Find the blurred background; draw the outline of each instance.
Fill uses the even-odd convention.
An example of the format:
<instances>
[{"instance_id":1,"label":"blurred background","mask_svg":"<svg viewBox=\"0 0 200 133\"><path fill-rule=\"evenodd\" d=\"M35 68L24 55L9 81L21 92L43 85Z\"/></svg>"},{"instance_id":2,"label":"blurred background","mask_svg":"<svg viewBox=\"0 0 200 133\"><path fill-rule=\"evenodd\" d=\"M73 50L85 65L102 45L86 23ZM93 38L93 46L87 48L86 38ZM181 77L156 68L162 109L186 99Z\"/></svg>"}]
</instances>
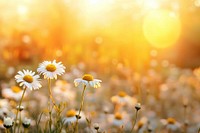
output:
<instances>
[{"instance_id":1,"label":"blurred background","mask_svg":"<svg viewBox=\"0 0 200 133\"><path fill-rule=\"evenodd\" d=\"M8 66L16 67L20 65L27 66L35 64L41 61L56 59L63 62L66 65L72 65L84 62L88 69L95 70L100 67L102 72L108 67L121 63L137 71L142 71L152 63L161 62L166 64L169 62L181 67L186 67L193 68L200 65L200 0L50 0L46 1L36 0L0 0L0 56L1 74Z\"/></svg>"},{"instance_id":2,"label":"blurred background","mask_svg":"<svg viewBox=\"0 0 200 133\"><path fill-rule=\"evenodd\" d=\"M155 131L167 133L160 123L160 119L171 117L174 118L181 123L182 127L178 126L180 133L184 130L190 133L196 133L200 126L200 118L199 114L200 106L200 67L200 27L200 0L0 0L0 97L4 98L0 100L0 118L2 113L3 101L6 109L13 110L16 106L21 96L22 91L16 84L14 77L18 70L27 69L36 71L38 64L46 60L52 61L53 60L62 61L66 69L66 73L58 78L63 80L54 81L53 94L57 102L65 102L68 104L67 108L64 112L71 109L78 109L80 101L81 90L74 87L73 81L87 72L96 78L102 80L102 87L99 89L89 89L86 96L85 108L84 110L86 115L97 114L90 119L101 123L105 129L110 129L110 125L103 121L108 119L106 114L113 115L117 112L126 112L129 119L133 117L133 108L136 102L140 102L142 106L139 118L146 117L146 125L151 125ZM43 88L39 91L32 92L24 101L29 117L35 119L46 106L47 100L47 81L42 81ZM129 126L126 131L130 131L131 124L132 122L128 119ZM169 119L169 124L175 124L175 120ZM105 113L106 119L100 116ZM121 103L125 98L126 103ZM137 129L139 132L139 123Z\"/></svg>"}]
</instances>

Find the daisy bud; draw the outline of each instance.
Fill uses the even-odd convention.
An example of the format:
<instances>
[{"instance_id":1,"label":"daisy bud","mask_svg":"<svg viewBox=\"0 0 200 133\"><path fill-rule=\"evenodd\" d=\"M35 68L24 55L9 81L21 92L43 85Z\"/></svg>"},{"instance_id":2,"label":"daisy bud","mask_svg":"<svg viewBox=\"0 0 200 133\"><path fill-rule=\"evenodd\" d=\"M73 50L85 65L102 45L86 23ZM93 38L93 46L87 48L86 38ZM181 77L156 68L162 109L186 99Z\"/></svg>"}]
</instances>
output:
<instances>
[{"instance_id":1,"label":"daisy bud","mask_svg":"<svg viewBox=\"0 0 200 133\"><path fill-rule=\"evenodd\" d=\"M8 129L9 127L10 129L13 125L13 121L12 118L8 117L4 117L4 121L3 126Z\"/></svg>"},{"instance_id":2,"label":"daisy bud","mask_svg":"<svg viewBox=\"0 0 200 133\"><path fill-rule=\"evenodd\" d=\"M153 130L151 126L148 126L148 132L151 133Z\"/></svg>"},{"instance_id":3,"label":"daisy bud","mask_svg":"<svg viewBox=\"0 0 200 133\"><path fill-rule=\"evenodd\" d=\"M135 108L137 111L141 109L141 104L139 103L138 102L135 106Z\"/></svg>"},{"instance_id":4,"label":"daisy bud","mask_svg":"<svg viewBox=\"0 0 200 133\"><path fill-rule=\"evenodd\" d=\"M104 111L105 114L108 114L109 110L109 108L108 107L104 107L103 111Z\"/></svg>"},{"instance_id":5,"label":"daisy bud","mask_svg":"<svg viewBox=\"0 0 200 133\"><path fill-rule=\"evenodd\" d=\"M20 112L24 110L24 106L21 105L20 107L19 105L15 108L20 111Z\"/></svg>"},{"instance_id":6,"label":"daisy bud","mask_svg":"<svg viewBox=\"0 0 200 133\"><path fill-rule=\"evenodd\" d=\"M22 124L24 128L28 128L30 126L31 120L32 119L24 118L23 123Z\"/></svg>"},{"instance_id":7,"label":"daisy bud","mask_svg":"<svg viewBox=\"0 0 200 133\"><path fill-rule=\"evenodd\" d=\"M77 120L78 119L81 119L81 116L80 115L76 115Z\"/></svg>"},{"instance_id":8,"label":"daisy bud","mask_svg":"<svg viewBox=\"0 0 200 133\"><path fill-rule=\"evenodd\" d=\"M99 124L98 123L94 123L94 125L93 125L95 130L98 130L99 128Z\"/></svg>"},{"instance_id":9,"label":"daisy bud","mask_svg":"<svg viewBox=\"0 0 200 133\"><path fill-rule=\"evenodd\" d=\"M185 126L188 126L189 125L189 121L187 120L185 120L184 123Z\"/></svg>"}]
</instances>

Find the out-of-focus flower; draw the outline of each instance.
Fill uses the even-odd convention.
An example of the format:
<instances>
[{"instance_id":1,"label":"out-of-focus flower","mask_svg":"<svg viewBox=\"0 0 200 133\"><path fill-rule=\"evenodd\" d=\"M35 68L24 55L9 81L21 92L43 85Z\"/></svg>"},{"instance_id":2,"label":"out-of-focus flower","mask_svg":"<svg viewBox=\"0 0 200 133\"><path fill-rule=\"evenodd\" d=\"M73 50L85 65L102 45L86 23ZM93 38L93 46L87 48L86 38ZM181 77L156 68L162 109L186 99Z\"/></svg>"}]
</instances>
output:
<instances>
[{"instance_id":1,"label":"out-of-focus flower","mask_svg":"<svg viewBox=\"0 0 200 133\"><path fill-rule=\"evenodd\" d=\"M175 131L179 129L180 129L181 125L179 122L178 122L173 118L170 117L166 119L161 119L161 123L166 126L166 128L170 130Z\"/></svg>"},{"instance_id":2,"label":"out-of-focus flower","mask_svg":"<svg viewBox=\"0 0 200 133\"><path fill-rule=\"evenodd\" d=\"M114 118L112 122L113 126L122 126L124 124L123 119L123 115L120 113L118 112L114 114Z\"/></svg>"},{"instance_id":3,"label":"out-of-focus flower","mask_svg":"<svg viewBox=\"0 0 200 133\"><path fill-rule=\"evenodd\" d=\"M3 124L5 128L11 128L13 125L13 119L9 117L4 117L4 124Z\"/></svg>"},{"instance_id":4,"label":"out-of-focus flower","mask_svg":"<svg viewBox=\"0 0 200 133\"><path fill-rule=\"evenodd\" d=\"M72 110L67 111L66 116L64 119L64 122L67 123L72 123L76 121L76 111L72 109Z\"/></svg>"},{"instance_id":5,"label":"out-of-focus flower","mask_svg":"<svg viewBox=\"0 0 200 133\"><path fill-rule=\"evenodd\" d=\"M24 128L28 128L29 127L31 123L31 119L29 119L25 117L22 124Z\"/></svg>"},{"instance_id":6,"label":"out-of-focus flower","mask_svg":"<svg viewBox=\"0 0 200 133\"><path fill-rule=\"evenodd\" d=\"M94 88L98 88L102 85L100 84L102 81L98 79L94 79L92 75L88 74L85 74L85 76L84 74L82 78L78 78L74 80L74 83L76 87L80 85L84 86L85 84L87 88L88 86L89 88L89 86Z\"/></svg>"},{"instance_id":7,"label":"out-of-focus flower","mask_svg":"<svg viewBox=\"0 0 200 133\"><path fill-rule=\"evenodd\" d=\"M35 72L34 72L27 70L22 70L24 71L19 71L17 75L15 77L16 82L20 84L18 85L21 86L24 88L29 88L30 90L34 90L38 89L42 87L39 81L39 75L35 75Z\"/></svg>"},{"instance_id":8,"label":"out-of-focus flower","mask_svg":"<svg viewBox=\"0 0 200 133\"><path fill-rule=\"evenodd\" d=\"M122 103L126 103L127 101L128 94L127 96L126 92L122 91L121 90L118 94L112 97L111 96L111 101L115 103L115 102Z\"/></svg>"},{"instance_id":9,"label":"out-of-focus flower","mask_svg":"<svg viewBox=\"0 0 200 133\"><path fill-rule=\"evenodd\" d=\"M53 87L53 90L52 88L56 101L61 102L63 102L65 100L66 102L70 102L74 101L76 95L75 91L71 89L71 85L69 83L62 81L58 81L60 82L56 82L56 86Z\"/></svg>"},{"instance_id":10,"label":"out-of-focus flower","mask_svg":"<svg viewBox=\"0 0 200 133\"><path fill-rule=\"evenodd\" d=\"M20 100L21 97L23 92L22 89L17 86L13 86L10 88L3 88L2 91L2 96L6 98L13 99L17 101Z\"/></svg>"},{"instance_id":11,"label":"out-of-focus flower","mask_svg":"<svg viewBox=\"0 0 200 133\"><path fill-rule=\"evenodd\" d=\"M40 64L37 70L38 72L39 73L43 75L46 80L46 78L49 79L55 79L53 78L57 79L57 75L61 75L64 74L65 70L65 66L63 66L62 62L60 62L56 63L56 60L52 60L54 61L45 61L41 63Z\"/></svg>"},{"instance_id":12,"label":"out-of-focus flower","mask_svg":"<svg viewBox=\"0 0 200 133\"><path fill-rule=\"evenodd\" d=\"M66 117L63 119L65 124L68 123L68 124L73 123L77 120L76 115L77 113L78 112L72 109L70 111L69 109L66 113ZM81 119L80 117L80 122L84 120L85 118L85 116L82 111L80 114Z\"/></svg>"},{"instance_id":13,"label":"out-of-focus flower","mask_svg":"<svg viewBox=\"0 0 200 133\"><path fill-rule=\"evenodd\" d=\"M137 127L135 127L138 132L139 133L143 133L147 128L147 124L148 126L147 121L148 121L146 117L142 117L138 122L136 126Z\"/></svg>"},{"instance_id":14,"label":"out-of-focus flower","mask_svg":"<svg viewBox=\"0 0 200 133\"><path fill-rule=\"evenodd\" d=\"M137 100L135 98L131 97L130 96L125 93L127 92L121 91L116 95L111 97L111 101L114 103L116 103L124 105L134 105L135 104Z\"/></svg>"}]
</instances>

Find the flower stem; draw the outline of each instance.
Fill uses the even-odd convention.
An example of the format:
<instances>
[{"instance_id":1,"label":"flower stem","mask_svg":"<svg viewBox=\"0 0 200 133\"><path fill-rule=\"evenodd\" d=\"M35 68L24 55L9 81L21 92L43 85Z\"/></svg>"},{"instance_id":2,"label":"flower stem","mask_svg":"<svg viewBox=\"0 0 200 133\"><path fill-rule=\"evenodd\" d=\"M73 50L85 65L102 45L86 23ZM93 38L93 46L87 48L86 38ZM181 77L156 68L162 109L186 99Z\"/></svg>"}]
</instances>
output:
<instances>
[{"instance_id":1,"label":"flower stem","mask_svg":"<svg viewBox=\"0 0 200 133\"><path fill-rule=\"evenodd\" d=\"M137 120L138 110L136 110L135 120L133 122L132 126L131 133L134 131L134 128L136 124Z\"/></svg>"},{"instance_id":2,"label":"flower stem","mask_svg":"<svg viewBox=\"0 0 200 133\"><path fill-rule=\"evenodd\" d=\"M58 109L58 108L52 94L51 85L51 79L48 79L48 83L49 93L49 102L51 100L53 104L53 105L57 111Z\"/></svg>"},{"instance_id":3,"label":"flower stem","mask_svg":"<svg viewBox=\"0 0 200 133\"><path fill-rule=\"evenodd\" d=\"M21 123L21 110L19 113L19 124L18 129L18 133L20 133Z\"/></svg>"},{"instance_id":4,"label":"flower stem","mask_svg":"<svg viewBox=\"0 0 200 133\"><path fill-rule=\"evenodd\" d=\"M6 128L6 133L10 133L9 128Z\"/></svg>"},{"instance_id":5,"label":"flower stem","mask_svg":"<svg viewBox=\"0 0 200 133\"><path fill-rule=\"evenodd\" d=\"M48 83L49 97L49 108L48 106L49 110L49 127L50 133L51 133L52 117L52 113L51 106L52 95L51 90L51 79L48 79ZM53 102L53 101L52 100L52 102Z\"/></svg>"},{"instance_id":6,"label":"flower stem","mask_svg":"<svg viewBox=\"0 0 200 133\"><path fill-rule=\"evenodd\" d=\"M22 96L19 103L19 107L20 109L21 105L23 98L25 94L26 88L23 90ZM18 117L19 109L17 109L16 117L15 120L15 124L17 121ZM15 133L16 128L16 124L14 127L14 133ZM19 126L20 126L20 125L19 124Z\"/></svg>"},{"instance_id":7,"label":"flower stem","mask_svg":"<svg viewBox=\"0 0 200 133\"><path fill-rule=\"evenodd\" d=\"M76 122L74 128L74 133L75 133L78 127L78 122L82 108L83 108L84 100L84 93L86 89L86 85L84 85L83 91L81 95L81 104L78 114L76 118Z\"/></svg>"}]
</instances>

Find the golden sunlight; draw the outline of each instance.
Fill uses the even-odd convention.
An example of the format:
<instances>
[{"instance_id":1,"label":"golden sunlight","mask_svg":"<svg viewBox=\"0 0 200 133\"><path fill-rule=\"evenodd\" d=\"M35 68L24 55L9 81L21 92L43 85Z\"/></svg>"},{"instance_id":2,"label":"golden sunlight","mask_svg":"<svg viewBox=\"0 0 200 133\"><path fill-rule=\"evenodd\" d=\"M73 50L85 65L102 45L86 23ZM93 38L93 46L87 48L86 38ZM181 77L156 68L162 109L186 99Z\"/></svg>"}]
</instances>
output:
<instances>
[{"instance_id":1,"label":"golden sunlight","mask_svg":"<svg viewBox=\"0 0 200 133\"><path fill-rule=\"evenodd\" d=\"M179 19L176 15L175 13L165 10L155 10L146 15L143 22L143 31L146 38L152 45L153 46L157 48L164 48L172 46L176 42L179 37L181 30L181 24Z\"/></svg>"}]
</instances>

